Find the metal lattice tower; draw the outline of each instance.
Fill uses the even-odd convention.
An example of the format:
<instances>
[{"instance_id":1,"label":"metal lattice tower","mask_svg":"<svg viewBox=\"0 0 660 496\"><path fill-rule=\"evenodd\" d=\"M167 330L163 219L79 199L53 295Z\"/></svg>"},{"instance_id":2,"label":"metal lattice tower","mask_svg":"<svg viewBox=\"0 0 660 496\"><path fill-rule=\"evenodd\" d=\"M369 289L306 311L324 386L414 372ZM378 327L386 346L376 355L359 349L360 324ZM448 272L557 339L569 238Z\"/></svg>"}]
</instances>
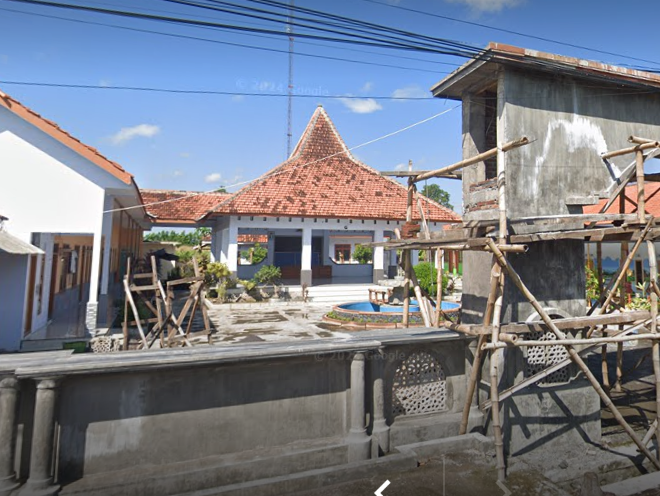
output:
<instances>
[{"instance_id":1,"label":"metal lattice tower","mask_svg":"<svg viewBox=\"0 0 660 496\"><path fill-rule=\"evenodd\" d=\"M287 31L289 34L289 43L288 88L287 128L287 158L291 155L292 134L292 114L293 92L293 60L294 38L292 34L293 31L291 22L293 15L294 0L290 0L289 9L289 14L288 18L289 22L287 25Z\"/></svg>"}]
</instances>

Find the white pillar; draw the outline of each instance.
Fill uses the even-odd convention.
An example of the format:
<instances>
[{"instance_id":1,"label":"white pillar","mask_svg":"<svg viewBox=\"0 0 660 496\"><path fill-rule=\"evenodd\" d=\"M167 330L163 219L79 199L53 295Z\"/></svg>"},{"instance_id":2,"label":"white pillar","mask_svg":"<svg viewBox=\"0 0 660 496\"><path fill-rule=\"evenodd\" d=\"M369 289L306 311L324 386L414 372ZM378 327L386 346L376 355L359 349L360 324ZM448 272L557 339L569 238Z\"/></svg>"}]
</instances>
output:
<instances>
[{"instance_id":1,"label":"white pillar","mask_svg":"<svg viewBox=\"0 0 660 496\"><path fill-rule=\"evenodd\" d=\"M101 269L101 276L100 295L108 295L110 265L112 242L112 235L113 213L108 213L103 215L102 237L104 237L103 244L103 257ZM104 211L112 210L114 206L114 199L110 196L105 196ZM78 264L78 271L80 267L80 264Z\"/></svg>"},{"instance_id":2,"label":"white pillar","mask_svg":"<svg viewBox=\"0 0 660 496\"><path fill-rule=\"evenodd\" d=\"M228 229L227 228L218 231L219 244L219 248L220 262L227 264L228 262Z\"/></svg>"},{"instance_id":3,"label":"white pillar","mask_svg":"<svg viewBox=\"0 0 660 496\"><path fill-rule=\"evenodd\" d=\"M210 257L210 261L213 262L219 261L219 258L217 254L218 246L218 235L217 237L218 232L217 232L215 227L212 228L211 236Z\"/></svg>"},{"instance_id":4,"label":"white pillar","mask_svg":"<svg viewBox=\"0 0 660 496\"><path fill-rule=\"evenodd\" d=\"M85 324L88 332L93 332L97 327L98 301L99 281L101 270L101 258L104 210L104 200L105 196L101 189L100 201L96 207L98 214L97 221L93 231L93 247L91 267L90 286L89 299L87 304ZM94 209L94 206L89 207Z\"/></svg>"},{"instance_id":5,"label":"white pillar","mask_svg":"<svg viewBox=\"0 0 660 496\"><path fill-rule=\"evenodd\" d=\"M373 253L373 283L378 285L378 281L383 279L385 275L385 268L384 263L385 259L384 254L384 247L380 246L374 248ZM376 229L373 233L373 242L378 243L384 241L384 233L383 229Z\"/></svg>"},{"instance_id":6,"label":"white pillar","mask_svg":"<svg viewBox=\"0 0 660 496\"><path fill-rule=\"evenodd\" d=\"M312 281L312 229L306 226L302 231L302 242L301 265L301 285L311 285Z\"/></svg>"},{"instance_id":7,"label":"white pillar","mask_svg":"<svg viewBox=\"0 0 660 496\"><path fill-rule=\"evenodd\" d=\"M419 262L419 251L417 250L411 250L411 264L414 266L418 264Z\"/></svg>"},{"instance_id":8,"label":"white pillar","mask_svg":"<svg viewBox=\"0 0 660 496\"><path fill-rule=\"evenodd\" d=\"M18 399L20 386L18 380L13 377L4 377L0 379L0 496L9 496L20 484L17 480L14 468L15 442L16 422L18 407Z\"/></svg>"},{"instance_id":9,"label":"white pillar","mask_svg":"<svg viewBox=\"0 0 660 496\"><path fill-rule=\"evenodd\" d=\"M230 271L235 274L237 272L238 260L238 226L230 221L229 227L227 231L227 264Z\"/></svg>"}]
</instances>

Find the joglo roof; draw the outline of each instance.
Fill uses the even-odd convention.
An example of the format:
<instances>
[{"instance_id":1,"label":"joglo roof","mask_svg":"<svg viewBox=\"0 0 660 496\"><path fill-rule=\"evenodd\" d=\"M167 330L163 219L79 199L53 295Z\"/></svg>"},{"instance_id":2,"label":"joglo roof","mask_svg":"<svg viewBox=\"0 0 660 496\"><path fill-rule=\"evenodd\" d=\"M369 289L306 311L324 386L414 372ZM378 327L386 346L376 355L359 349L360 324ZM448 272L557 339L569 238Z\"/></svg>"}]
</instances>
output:
<instances>
[{"instance_id":1,"label":"joglo roof","mask_svg":"<svg viewBox=\"0 0 660 496\"><path fill-rule=\"evenodd\" d=\"M378 171L360 162L353 157L324 109L320 105L314 113L297 145L288 160L273 169L215 206L209 215L243 215L342 218L385 220L406 220L407 188L398 182L380 175ZM422 209L427 220L433 222L456 222L461 220L456 213L422 196ZM416 204L413 218L420 219Z\"/></svg>"}]
</instances>

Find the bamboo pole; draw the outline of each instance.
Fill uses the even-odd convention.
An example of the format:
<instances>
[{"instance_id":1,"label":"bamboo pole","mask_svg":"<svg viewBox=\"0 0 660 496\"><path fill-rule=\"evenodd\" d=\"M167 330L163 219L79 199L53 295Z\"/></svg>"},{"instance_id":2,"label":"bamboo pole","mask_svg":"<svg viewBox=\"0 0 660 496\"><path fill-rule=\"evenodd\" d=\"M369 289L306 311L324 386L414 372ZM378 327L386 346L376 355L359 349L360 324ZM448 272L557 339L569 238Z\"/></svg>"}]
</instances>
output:
<instances>
[{"instance_id":1,"label":"bamboo pole","mask_svg":"<svg viewBox=\"0 0 660 496\"><path fill-rule=\"evenodd\" d=\"M500 151L505 152L529 144L529 140L526 136L521 138L507 143L498 148L496 147L468 159L466 159L446 167L426 172L416 176L413 179L414 182L419 182L434 177L438 177L451 172L479 162L481 162L496 156Z\"/></svg>"},{"instance_id":2,"label":"bamboo pole","mask_svg":"<svg viewBox=\"0 0 660 496\"><path fill-rule=\"evenodd\" d=\"M443 250L438 248L436 251L437 277L436 284L437 289L436 296L435 321L438 328L440 327L442 310L442 283L444 268Z\"/></svg>"},{"instance_id":3,"label":"bamboo pole","mask_svg":"<svg viewBox=\"0 0 660 496\"><path fill-rule=\"evenodd\" d=\"M125 295L124 308L124 320L122 328L123 334L123 343L122 345L123 351L127 351L129 346L128 318L128 308L129 304L127 295ZM130 279L131 267L131 258L127 257L126 273L124 277L126 279ZM134 317L137 319L137 316Z\"/></svg>"},{"instance_id":4,"label":"bamboo pole","mask_svg":"<svg viewBox=\"0 0 660 496\"><path fill-rule=\"evenodd\" d=\"M642 151L651 149L656 148L660 148L660 142L656 141L652 141L630 147L602 154L601 157L603 159L608 159L619 156L632 153L636 153L638 151Z\"/></svg>"},{"instance_id":5,"label":"bamboo pole","mask_svg":"<svg viewBox=\"0 0 660 496\"><path fill-rule=\"evenodd\" d=\"M597 269L598 288L599 296L603 291L603 277L602 254L602 242L598 240L596 249Z\"/></svg>"},{"instance_id":6,"label":"bamboo pole","mask_svg":"<svg viewBox=\"0 0 660 496\"><path fill-rule=\"evenodd\" d=\"M459 430L459 435L466 434L469 416L469 412L475 392L481 368L481 362L483 354L482 346L487 342L487 334L481 334L479 336L468 383L468 387ZM491 272L491 284L486 309L483 320L484 326L490 325L492 319L493 311L501 272L498 264L494 260Z\"/></svg>"},{"instance_id":7,"label":"bamboo pole","mask_svg":"<svg viewBox=\"0 0 660 496\"><path fill-rule=\"evenodd\" d=\"M629 142L639 144L653 143L657 141L655 140L654 140L638 137L631 135L628 139Z\"/></svg>"},{"instance_id":8,"label":"bamboo pole","mask_svg":"<svg viewBox=\"0 0 660 496\"><path fill-rule=\"evenodd\" d=\"M636 164L637 186L637 196L638 218L640 223L644 223L645 209L645 196L644 173L644 153L639 149L636 153Z\"/></svg>"},{"instance_id":9,"label":"bamboo pole","mask_svg":"<svg viewBox=\"0 0 660 496\"><path fill-rule=\"evenodd\" d=\"M141 320L136 306L132 296L127 278L125 277L123 282L125 291L126 293L126 297L133 312L135 319L136 324L143 344L143 349L148 349L148 344L144 332L141 325Z\"/></svg>"},{"instance_id":10,"label":"bamboo pole","mask_svg":"<svg viewBox=\"0 0 660 496\"><path fill-rule=\"evenodd\" d=\"M405 279L404 280L404 295L403 312L402 323L405 328L409 327L410 288L411 255L409 250L403 250Z\"/></svg>"},{"instance_id":11,"label":"bamboo pole","mask_svg":"<svg viewBox=\"0 0 660 496\"><path fill-rule=\"evenodd\" d=\"M626 421L612 401L600 385L596 378L574 348L566 344L566 348L571 358L580 368L617 421L644 454L653 464L658 469L660 469L660 463L640 440L634 431ZM515 270L507 262L502 252L500 252L491 239L490 243L499 263L507 272L512 281L532 305L544 322L552 331L558 339L563 339L562 333L553 323L551 318L524 284ZM492 406L493 412L500 407L494 400Z\"/></svg>"},{"instance_id":12,"label":"bamboo pole","mask_svg":"<svg viewBox=\"0 0 660 496\"><path fill-rule=\"evenodd\" d=\"M614 390L621 393L623 373L623 343L617 343L616 364L616 381L614 386ZM623 309L626 305L627 293L627 280L628 264L623 271L625 275L619 287L619 304ZM620 243L620 260L628 259L628 244L625 240ZM619 196L619 213L625 213L625 199L623 193ZM618 329L623 330L622 325ZM606 349L607 345L603 346ZM606 356L606 350L604 355Z\"/></svg>"},{"instance_id":13,"label":"bamboo pole","mask_svg":"<svg viewBox=\"0 0 660 496\"><path fill-rule=\"evenodd\" d=\"M491 412L497 463L498 481L504 481L506 477L506 471L503 440L500 413L499 390L498 391L499 362L500 350L492 350L490 354L490 387L492 408ZM503 287L504 279L503 274L498 279L498 293L495 300L493 316L493 329L491 337L491 342L495 344L499 343L499 329L501 320L501 316L503 296Z\"/></svg>"},{"instance_id":14,"label":"bamboo pole","mask_svg":"<svg viewBox=\"0 0 660 496\"><path fill-rule=\"evenodd\" d=\"M654 339L652 346L652 360L655 379L656 397L656 414L655 431L656 441L660 444L660 354L660 343ZM655 282L658 276L656 251L653 241L647 241L647 245L649 261L651 281ZM651 329L651 333L658 335L657 326L658 302L658 297L655 291L651 291L651 312L652 316ZM657 450L657 454L660 458L660 450Z\"/></svg>"}]
</instances>

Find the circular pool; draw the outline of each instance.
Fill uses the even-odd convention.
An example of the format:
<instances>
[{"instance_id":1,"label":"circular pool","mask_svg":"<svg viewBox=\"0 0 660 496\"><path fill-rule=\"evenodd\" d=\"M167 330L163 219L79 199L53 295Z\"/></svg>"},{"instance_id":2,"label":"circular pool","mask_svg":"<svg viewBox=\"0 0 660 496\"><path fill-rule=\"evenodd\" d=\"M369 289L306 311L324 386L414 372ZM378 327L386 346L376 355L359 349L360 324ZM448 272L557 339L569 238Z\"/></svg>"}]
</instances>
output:
<instances>
[{"instance_id":1,"label":"circular pool","mask_svg":"<svg viewBox=\"0 0 660 496\"><path fill-rule=\"evenodd\" d=\"M347 303L334 306L331 312L322 317L326 321L345 326L368 327L395 327L400 326L403 321L403 305L383 304L378 304L366 301ZM418 326L424 325L418 302L412 298L410 304L409 325ZM442 311L446 314L451 314L457 312L460 308L460 304L446 301L442 301Z\"/></svg>"}]
</instances>

